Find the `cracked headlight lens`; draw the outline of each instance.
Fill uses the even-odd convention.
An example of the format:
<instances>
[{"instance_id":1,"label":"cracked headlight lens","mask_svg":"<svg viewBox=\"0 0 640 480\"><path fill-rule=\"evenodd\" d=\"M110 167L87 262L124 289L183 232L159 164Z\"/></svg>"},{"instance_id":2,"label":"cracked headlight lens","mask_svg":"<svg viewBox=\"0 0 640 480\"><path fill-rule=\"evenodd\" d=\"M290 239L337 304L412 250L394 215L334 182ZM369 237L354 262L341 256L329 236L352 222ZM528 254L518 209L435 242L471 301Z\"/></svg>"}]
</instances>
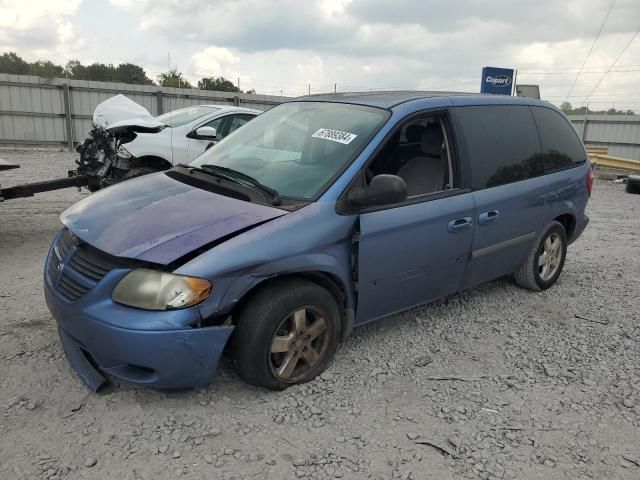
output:
<instances>
[{"instance_id":1,"label":"cracked headlight lens","mask_svg":"<svg viewBox=\"0 0 640 480\"><path fill-rule=\"evenodd\" d=\"M112 299L117 302L129 306L150 310L166 310L184 308L197 304L207 298L212 290L212 283L205 279L174 274L140 268L131 271L119 282L113 291Z\"/></svg>"}]
</instances>

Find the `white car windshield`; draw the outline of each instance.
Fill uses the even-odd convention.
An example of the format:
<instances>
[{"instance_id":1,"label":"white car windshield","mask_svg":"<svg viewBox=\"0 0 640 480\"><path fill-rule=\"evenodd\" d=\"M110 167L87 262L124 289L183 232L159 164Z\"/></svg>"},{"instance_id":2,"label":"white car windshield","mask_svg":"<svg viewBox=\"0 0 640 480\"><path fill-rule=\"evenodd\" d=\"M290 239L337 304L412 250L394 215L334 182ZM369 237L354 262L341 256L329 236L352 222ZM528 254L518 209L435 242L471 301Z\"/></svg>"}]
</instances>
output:
<instances>
[{"instance_id":1,"label":"white car windshield","mask_svg":"<svg viewBox=\"0 0 640 480\"><path fill-rule=\"evenodd\" d=\"M213 112L219 110L219 108L208 106L193 106L166 113L156 117L156 119L168 127L178 127L184 125Z\"/></svg>"},{"instance_id":2,"label":"white car windshield","mask_svg":"<svg viewBox=\"0 0 640 480\"><path fill-rule=\"evenodd\" d=\"M205 152L189 165L197 167L212 165L230 168L252 177L264 185L277 191L282 197L309 199L315 197L327 183L358 155L389 117L389 112L383 109L357 105L322 102L290 102L276 107L262 114L225 138L214 147Z\"/></svg>"}]
</instances>

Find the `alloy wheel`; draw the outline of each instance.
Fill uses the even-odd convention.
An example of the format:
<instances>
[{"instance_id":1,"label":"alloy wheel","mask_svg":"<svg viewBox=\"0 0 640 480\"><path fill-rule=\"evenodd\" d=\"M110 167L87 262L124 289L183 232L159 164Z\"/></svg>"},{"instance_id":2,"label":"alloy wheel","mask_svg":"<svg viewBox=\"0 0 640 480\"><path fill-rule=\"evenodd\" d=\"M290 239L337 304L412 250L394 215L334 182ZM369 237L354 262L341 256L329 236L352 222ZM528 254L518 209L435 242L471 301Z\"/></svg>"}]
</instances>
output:
<instances>
[{"instance_id":1,"label":"alloy wheel","mask_svg":"<svg viewBox=\"0 0 640 480\"><path fill-rule=\"evenodd\" d=\"M562 259L563 251L562 239L558 233L553 232L545 239L542 245L540 254L538 258L538 273L543 281L549 281L558 271Z\"/></svg>"},{"instance_id":2,"label":"alloy wheel","mask_svg":"<svg viewBox=\"0 0 640 480\"><path fill-rule=\"evenodd\" d=\"M320 363L326 353L330 338L327 321L323 315L313 307L303 307L296 310L283 320L277 329L271 343L269 358L271 372L277 380L286 383L294 383L302 379Z\"/></svg>"}]
</instances>

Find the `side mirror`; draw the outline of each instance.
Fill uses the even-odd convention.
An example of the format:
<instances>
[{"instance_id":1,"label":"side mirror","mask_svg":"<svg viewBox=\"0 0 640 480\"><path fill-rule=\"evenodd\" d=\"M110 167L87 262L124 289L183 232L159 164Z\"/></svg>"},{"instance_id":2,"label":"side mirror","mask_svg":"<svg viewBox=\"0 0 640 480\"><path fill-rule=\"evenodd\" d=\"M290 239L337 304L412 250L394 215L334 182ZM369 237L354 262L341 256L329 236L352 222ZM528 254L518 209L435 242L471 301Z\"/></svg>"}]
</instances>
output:
<instances>
[{"instance_id":1,"label":"side mirror","mask_svg":"<svg viewBox=\"0 0 640 480\"><path fill-rule=\"evenodd\" d=\"M215 140L217 136L217 132L216 128L209 126L202 126L191 132L188 136L190 138L206 140Z\"/></svg>"},{"instance_id":2,"label":"side mirror","mask_svg":"<svg viewBox=\"0 0 640 480\"><path fill-rule=\"evenodd\" d=\"M348 199L351 204L358 207L364 207L386 205L402 202L407 198L407 186L404 180L400 176L385 174L374 176L367 188L357 188L349 192Z\"/></svg>"}]
</instances>

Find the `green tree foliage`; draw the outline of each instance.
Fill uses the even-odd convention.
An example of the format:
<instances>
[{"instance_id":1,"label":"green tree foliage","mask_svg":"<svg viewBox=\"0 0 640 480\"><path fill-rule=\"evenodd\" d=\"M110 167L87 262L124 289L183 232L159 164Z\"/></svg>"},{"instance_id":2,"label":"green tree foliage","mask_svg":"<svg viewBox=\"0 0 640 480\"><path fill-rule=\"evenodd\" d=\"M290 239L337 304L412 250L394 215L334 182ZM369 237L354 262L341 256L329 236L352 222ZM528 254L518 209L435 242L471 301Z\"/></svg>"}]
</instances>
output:
<instances>
[{"instance_id":1,"label":"green tree foliage","mask_svg":"<svg viewBox=\"0 0 640 480\"><path fill-rule=\"evenodd\" d=\"M125 63L118 65L96 63L84 66L77 60L70 60L65 68L50 61L44 61L26 62L14 52L0 54L0 73L23 74L35 75L48 78L67 77L73 79L113 82L118 82L132 84L153 85L153 81L149 78L141 67L130 63Z\"/></svg>"},{"instance_id":2,"label":"green tree foliage","mask_svg":"<svg viewBox=\"0 0 640 480\"><path fill-rule=\"evenodd\" d=\"M49 61L36 61L30 64L30 74L42 77L49 78L64 77L64 68Z\"/></svg>"},{"instance_id":3,"label":"green tree foliage","mask_svg":"<svg viewBox=\"0 0 640 480\"><path fill-rule=\"evenodd\" d=\"M186 88L193 88L191 84L184 78L182 72L178 72L176 68L174 68L166 72L161 73L158 77L158 84L163 87Z\"/></svg>"},{"instance_id":4,"label":"green tree foliage","mask_svg":"<svg viewBox=\"0 0 640 480\"><path fill-rule=\"evenodd\" d=\"M225 78L221 76L219 77L205 77L198 81L197 85L199 89L204 90L208 90L228 92L233 92L242 93L240 89L229 80L225 79Z\"/></svg>"},{"instance_id":5,"label":"green tree foliage","mask_svg":"<svg viewBox=\"0 0 640 480\"><path fill-rule=\"evenodd\" d=\"M29 63L25 61L14 52L4 52L0 58L0 73L16 74L20 74L25 75L30 74L30 67Z\"/></svg>"},{"instance_id":6,"label":"green tree foliage","mask_svg":"<svg viewBox=\"0 0 640 480\"><path fill-rule=\"evenodd\" d=\"M587 106L582 106L578 108L573 108L570 102L563 102L560 107L563 112L568 115L585 115L590 114L596 115L600 114L613 115L635 115L635 112L632 110L618 110L614 108L610 108L606 110L593 110Z\"/></svg>"},{"instance_id":7,"label":"green tree foliage","mask_svg":"<svg viewBox=\"0 0 640 480\"><path fill-rule=\"evenodd\" d=\"M143 68L137 65L129 63L118 64L116 68L116 76L119 82L131 84L153 85L153 81L148 78Z\"/></svg>"}]
</instances>

